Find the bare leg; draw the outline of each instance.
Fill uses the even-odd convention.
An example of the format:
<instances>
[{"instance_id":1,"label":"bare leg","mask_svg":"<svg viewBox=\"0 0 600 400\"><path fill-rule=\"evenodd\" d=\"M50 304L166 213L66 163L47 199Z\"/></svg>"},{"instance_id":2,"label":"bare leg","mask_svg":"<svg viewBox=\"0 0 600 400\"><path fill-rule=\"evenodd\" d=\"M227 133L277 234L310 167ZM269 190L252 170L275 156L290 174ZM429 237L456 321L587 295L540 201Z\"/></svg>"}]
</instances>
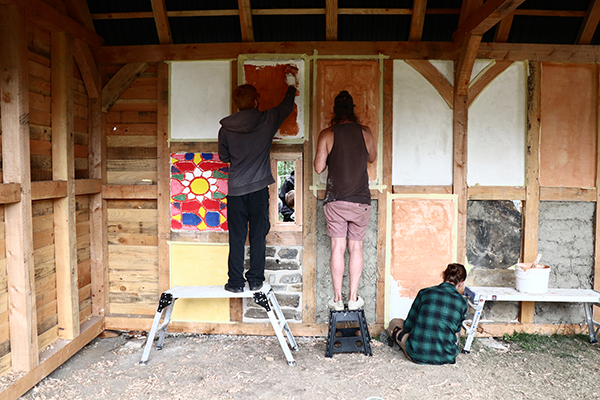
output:
<instances>
[{"instance_id":1,"label":"bare leg","mask_svg":"<svg viewBox=\"0 0 600 400\"><path fill-rule=\"evenodd\" d=\"M357 301L357 293L359 285L363 267L363 241L348 240L349 256L349 265L350 287L348 300Z\"/></svg>"},{"instance_id":2,"label":"bare leg","mask_svg":"<svg viewBox=\"0 0 600 400\"><path fill-rule=\"evenodd\" d=\"M343 300L342 297L342 287L344 268L345 270L344 261L344 255L346 248L346 237L342 238L331 238L331 256L330 265L334 295L334 300L335 302Z\"/></svg>"}]
</instances>

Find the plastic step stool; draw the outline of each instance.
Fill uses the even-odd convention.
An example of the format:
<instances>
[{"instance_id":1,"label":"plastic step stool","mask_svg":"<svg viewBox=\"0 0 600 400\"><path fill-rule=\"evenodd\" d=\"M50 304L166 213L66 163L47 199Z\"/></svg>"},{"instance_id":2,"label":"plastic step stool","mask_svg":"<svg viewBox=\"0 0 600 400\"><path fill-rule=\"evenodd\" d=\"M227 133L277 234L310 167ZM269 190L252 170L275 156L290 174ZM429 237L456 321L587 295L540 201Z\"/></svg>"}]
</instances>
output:
<instances>
[{"instance_id":1,"label":"plastic step stool","mask_svg":"<svg viewBox=\"0 0 600 400\"><path fill-rule=\"evenodd\" d=\"M364 310L350 310L346 309L342 311L330 311L329 330L327 344L326 357L332 357L334 353L357 352L362 352L366 355L372 356L370 341L370 336L367 325ZM345 327L338 328L338 323L343 323Z\"/></svg>"}]
</instances>

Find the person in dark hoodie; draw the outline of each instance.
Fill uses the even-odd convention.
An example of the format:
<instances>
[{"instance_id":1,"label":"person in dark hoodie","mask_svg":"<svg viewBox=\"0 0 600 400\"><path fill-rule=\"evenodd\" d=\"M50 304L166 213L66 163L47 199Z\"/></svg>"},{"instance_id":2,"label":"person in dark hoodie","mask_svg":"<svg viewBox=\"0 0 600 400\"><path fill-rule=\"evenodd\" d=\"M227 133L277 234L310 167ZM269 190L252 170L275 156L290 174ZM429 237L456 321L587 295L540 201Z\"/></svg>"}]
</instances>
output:
<instances>
[{"instance_id":1,"label":"person in dark hoodie","mask_svg":"<svg viewBox=\"0 0 600 400\"><path fill-rule=\"evenodd\" d=\"M227 209L229 236L228 280L224 288L229 292L239 293L244 291L245 282L248 282L250 290L258 290L263 286L266 248L266 236L270 229L269 214L269 185L275 182L270 168L270 150L273 138L279 127L293 110L297 82L294 74L286 73L285 80L289 87L282 102L276 107L263 111L259 111L259 94L254 86L247 84L237 87L233 93L233 99L239 111L222 119L218 137L219 160L230 163L228 184ZM244 278L244 264L245 242L249 231L250 267Z\"/></svg>"}]
</instances>

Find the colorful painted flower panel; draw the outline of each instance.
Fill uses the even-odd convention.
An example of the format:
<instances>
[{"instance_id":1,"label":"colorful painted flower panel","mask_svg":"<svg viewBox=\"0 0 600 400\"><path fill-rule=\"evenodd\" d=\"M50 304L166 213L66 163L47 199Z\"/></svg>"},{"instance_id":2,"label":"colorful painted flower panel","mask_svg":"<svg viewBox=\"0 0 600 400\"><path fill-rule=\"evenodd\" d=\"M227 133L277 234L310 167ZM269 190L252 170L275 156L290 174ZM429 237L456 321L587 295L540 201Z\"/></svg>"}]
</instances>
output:
<instances>
[{"instance_id":1,"label":"colorful painted flower panel","mask_svg":"<svg viewBox=\"0 0 600 400\"><path fill-rule=\"evenodd\" d=\"M227 231L227 201L226 197L228 190L228 164L219 160L217 153L171 153L171 187L170 191L171 217L171 229L181 231Z\"/></svg>"}]
</instances>

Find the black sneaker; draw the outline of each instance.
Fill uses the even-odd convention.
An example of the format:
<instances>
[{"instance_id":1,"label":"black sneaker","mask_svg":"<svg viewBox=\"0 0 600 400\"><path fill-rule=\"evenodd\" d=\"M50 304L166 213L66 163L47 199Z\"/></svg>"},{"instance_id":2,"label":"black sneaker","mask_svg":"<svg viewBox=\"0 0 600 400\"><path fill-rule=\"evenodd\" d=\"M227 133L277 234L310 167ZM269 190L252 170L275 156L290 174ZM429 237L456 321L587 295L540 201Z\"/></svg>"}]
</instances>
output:
<instances>
[{"instance_id":1,"label":"black sneaker","mask_svg":"<svg viewBox=\"0 0 600 400\"><path fill-rule=\"evenodd\" d=\"M380 342L384 343L385 344L390 347L393 347L394 344L392 339L389 335L387 331L385 329L381 331L379 338Z\"/></svg>"},{"instance_id":2,"label":"black sneaker","mask_svg":"<svg viewBox=\"0 0 600 400\"><path fill-rule=\"evenodd\" d=\"M230 292L237 293L241 293L244 291L244 287L238 287L232 286L228 284L225 284L224 287L225 290Z\"/></svg>"},{"instance_id":3,"label":"black sneaker","mask_svg":"<svg viewBox=\"0 0 600 400\"><path fill-rule=\"evenodd\" d=\"M259 282L255 283L249 283L249 288L251 291L255 291L261 289L263 285L263 282Z\"/></svg>"}]
</instances>

